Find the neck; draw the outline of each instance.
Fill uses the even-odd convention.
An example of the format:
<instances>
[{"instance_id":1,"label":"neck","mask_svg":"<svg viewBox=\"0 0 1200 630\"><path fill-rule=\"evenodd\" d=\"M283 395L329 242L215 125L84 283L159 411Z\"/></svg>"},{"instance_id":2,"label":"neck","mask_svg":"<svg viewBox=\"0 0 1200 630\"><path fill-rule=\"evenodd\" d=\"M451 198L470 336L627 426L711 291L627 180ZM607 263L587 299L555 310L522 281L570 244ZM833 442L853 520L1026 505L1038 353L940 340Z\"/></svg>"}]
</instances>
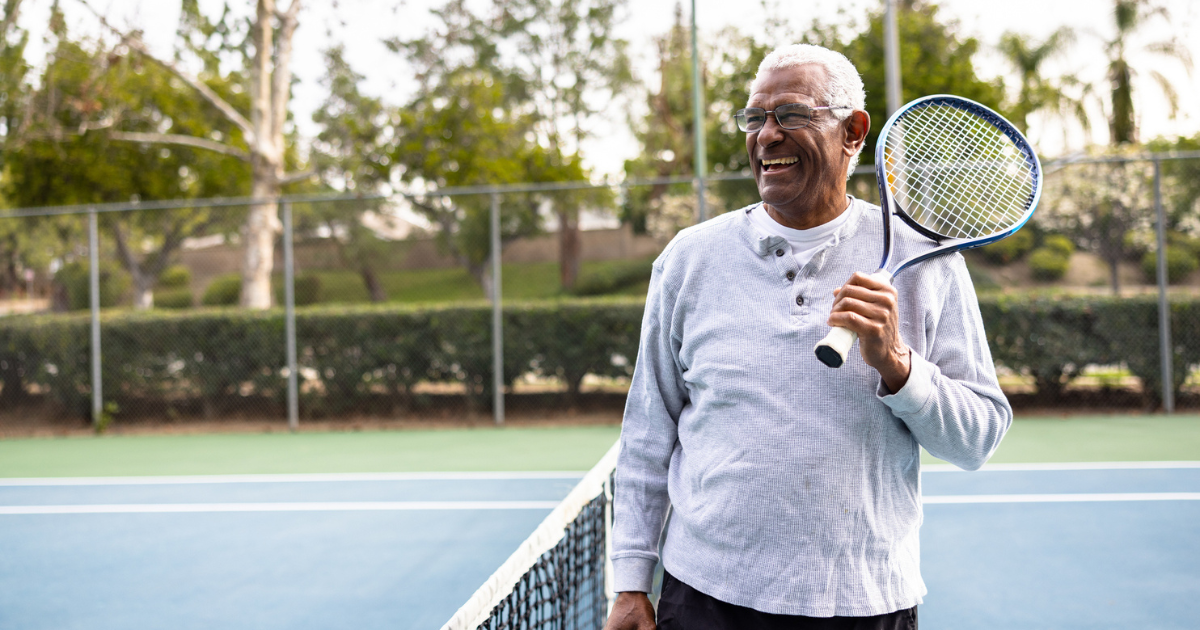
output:
<instances>
[{"instance_id":1,"label":"neck","mask_svg":"<svg viewBox=\"0 0 1200 630\"><path fill-rule=\"evenodd\" d=\"M849 207L850 201L843 187L835 197L819 203L798 207L788 207L774 206L764 203L765 208L769 216L777 222L786 227L794 229L810 229L837 219Z\"/></svg>"}]
</instances>

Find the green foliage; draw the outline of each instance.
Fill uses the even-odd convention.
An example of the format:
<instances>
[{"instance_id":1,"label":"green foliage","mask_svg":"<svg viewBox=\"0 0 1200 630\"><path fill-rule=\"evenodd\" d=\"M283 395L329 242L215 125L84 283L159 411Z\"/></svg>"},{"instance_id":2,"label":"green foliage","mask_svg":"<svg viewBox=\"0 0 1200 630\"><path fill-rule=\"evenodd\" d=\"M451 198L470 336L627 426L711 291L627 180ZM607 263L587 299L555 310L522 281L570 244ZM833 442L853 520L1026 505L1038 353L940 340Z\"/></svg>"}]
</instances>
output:
<instances>
[{"instance_id":1,"label":"green foliage","mask_svg":"<svg viewBox=\"0 0 1200 630\"><path fill-rule=\"evenodd\" d=\"M319 275L312 273L303 273L295 276L294 285L294 302L296 306L304 306L316 304L321 302L322 290L322 281ZM281 277L275 284L276 304L281 305L285 304L284 284Z\"/></svg>"},{"instance_id":2,"label":"green foliage","mask_svg":"<svg viewBox=\"0 0 1200 630\"><path fill-rule=\"evenodd\" d=\"M303 309L297 312L297 340L302 378L302 410L306 415L355 414L418 409L428 401L414 386L423 382L461 385L474 408L485 409L491 402L490 306L484 303L432 308L377 306ZM284 405L285 384L282 310L246 311L206 309L173 313L165 311L107 313L100 319L105 345L103 376L108 400L126 410L153 402L198 406L215 413L235 413L257 404ZM1039 394L1051 403L1073 377L1090 365L1122 365L1142 380L1146 400L1153 405L1161 394L1157 307L1154 297L1131 298L995 295L980 297L980 307L992 356L998 365L1034 378ZM642 301L582 301L510 304L504 308L505 382L526 374L558 377L567 384L568 396L576 395L584 375L629 377L636 357L643 306ZM0 355L13 364L22 389L44 391L70 413L87 416L90 404L89 318L85 315L11 316L0 330ZM1172 385L1178 390L1188 373L1183 367L1200 363L1200 299L1173 300L1170 304L1176 369Z\"/></svg>"},{"instance_id":3,"label":"green foliage","mask_svg":"<svg viewBox=\"0 0 1200 630\"><path fill-rule=\"evenodd\" d=\"M1075 251L1075 247L1071 240L1065 236L1060 234L1048 234L1043 238L1042 247L1055 252L1064 257L1070 257Z\"/></svg>"},{"instance_id":4,"label":"green foliage","mask_svg":"<svg viewBox=\"0 0 1200 630\"><path fill-rule=\"evenodd\" d=\"M1084 99L1077 92L1087 92L1088 88L1071 74L1055 79L1048 77L1043 65L1049 60L1064 53L1075 40L1075 33L1070 27L1061 27L1039 42L1024 34L1009 31L1003 34L998 49L1018 73L1017 93L1009 114L1020 130L1028 135L1028 117L1035 112L1043 111L1061 118L1070 115L1078 121L1085 132L1090 130L1090 124L1084 105Z\"/></svg>"},{"instance_id":5,"label":"green foliage","mask_svg":"<svg viewBox=\"0 0 1200 630\"><path fill-rule=\"evenodd\" d=\"M1030 255L1028 262L1032 275L1036 279L1042 281L1052 281L1061 279L1065 274L1069 266L1069 256L1063 255L1061 251L1047 246L1036 248Z\"/></svg>"},{"instance_id":6,"label":"green foliage","mask_svg":"<svg viewBox=\"0 0 1200 630\"><path fill-rule=\"evenodd\" d=\"M215 277L205 290L200 303L207 306L225 306L238 304L241 292L242 280L240 274L233 273Z\"/></svg>"},{"instance_id":7,"label":"green foliage","mask_svg":"<svg viewBox=\"0 0 1200 630\"><path fill-rule=\"evenodd\" d=\"M1191 68L1191 57L1186 46L1174 38L1142 44L1142 51L1136 51L1134 43L1145 25L1157 17L1169 23L1171 19L1168 9L1153 0L1113 0L1114 38L1103 43L1108 60L1108 77L1110 82L1109 117L1110 142L1114 144L1137 144L1138 134L1133 98L1133 92L1140 82L1138 70L1132 65L1130 53L1143 52L1176 59L1190 72ZM1147 73L1156 81L1170 108L1170 114L1173 118L1179 109L1178 94L1159 70L1152 70Z\"/></svg>"},{"instance_id":8,"label":"green foliage","mask_svg":"<svg viewBox=\"0 0 1200 630\"><path fill-rule=\"evenodd\" d=\"M1200 266L1195 253L1184 248L1167 247L1166 255L1167 283L1176 284L1184 280ZM1141 266L1144 276L1148 282L1157 282L1157 252L1150 251L1145 253L1141 261Z\"/></svg>"},{"instance_id":9,"label":"green foliage","mask_svg":"<svg viewBox=\"0 0 1200 630\"><path fill-rule=\"evenodd\" d=\"M491 310L487 303L462 306L417 309L398 307L315 308L296 312L303 412L307 415L378 412L420 407L425 396L412 390L419 381L463 385L472 407L483 410L491 404L492 368L490 328ZM105 392L116 392L112 400L127 410L155 402L199 406L213 413L227 413L266 403L282 407L286 390L282 310L242 311L208 309L175 313L160 311L132 312L102 318ZM568 397L576 395L584 374L630 377L637 351L642 302L582 301L505 306L505 382L527 373L558 377L568 384ZM85 316L15 316L0 331L0 352L21 362L23 388L39 387L71 413L86 414L89 400L88 320Z\"/></svg>"},{"instance_id":10,"label":"green foliage","mask_svg":"<svg viewBox=\"0 0 1200 630\"><path fill-rule=\"evenodd\" d=\"M977 76L973 60L980 47L978 40L960 35L958 23L939 14L940 7L929 0L900 0L897 21L902 84L901 103L929 94L954 94L971 99L1004 113L1004 91L1002 81L986 81ZM883 9L870 11L867 29L845 44L840 43L836 30L822 29L816 25L806 36L807 41L824 45L844 53L857 66L865 84L867 109L872 121L872 127L864 147L862 163L872 163L880 129L887 119L883 24Z\"/></svg>"},{"instance_id":11,"label":"green foliage","mask_svg":"<svg viewBox=\"0 0 1200 630\"><path fill-rule=\"evenodd\" d=\"M158 281L158 287L162 289L180 289L189 288L191 281L191 271L186 265L172 265L164 270L159 276Z\"/></svg>"},{"instance_id":12,"label":"green foliage","mask_svg":"<svg viewBox=\"0 0 1200 630\"><path fill-rule=\"evenodd\" d=\"M980 248L980 253L990 262L1001 265L1010 263L1020 259L1033 249L1036 237L1031 230L1021 230L1006 238Z\"/></svg>"},{"instance_id":13,"label":"green foliage","mask_svg":"<svg viewBox=\"0 0 1200 630\"><path fill-rule=\"evenodd\" d=\"M154 295L154 307L165 309L186 309L192 307L194 300L191 290L187 288L157 290Z\"/></svg>"},{"instance_id":14,"label":"green foliage","mask_svg":"<svg viewBox=\"0 0 1200 630\"><path fill-rule=\"evenodd\" d=\"M65 265L55 274L54 281L65 294L65 309L70 310L90 310L90 274L88 264L83 262L72 262ZM99 277L100 308L109 308L117 306L130 288L130 277L116 264L110 261L101 261Z\"/></svg>"},{"instance_id":15,"label":"green foliage","mask_svg":"<svg viewBox=\"0 0 1200 630\"><path fill-rule=\"evenodd\" d=\"M579 296L590 296L614 293L631 286L650 281L652 273L652 260L638 260L636 261L619 261L600 267L596 267L583 273L572 293Z\"/></svg>"}]
</instances>

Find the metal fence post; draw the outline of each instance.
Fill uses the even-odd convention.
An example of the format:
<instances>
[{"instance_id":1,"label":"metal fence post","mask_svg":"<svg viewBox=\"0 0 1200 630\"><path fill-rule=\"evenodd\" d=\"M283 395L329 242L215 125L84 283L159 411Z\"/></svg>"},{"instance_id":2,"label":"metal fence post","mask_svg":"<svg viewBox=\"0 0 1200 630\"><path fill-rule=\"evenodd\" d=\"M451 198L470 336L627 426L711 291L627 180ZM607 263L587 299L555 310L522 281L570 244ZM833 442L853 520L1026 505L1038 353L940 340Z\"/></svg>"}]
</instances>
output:
<instances>
[{"instance_id":1,"label":"metal fence post","mask_svg":"<svg viewBox=\"0 0 1200 630\"><path fill-rule=\"evenodd\" d=\"M706 151L704 107L704 94L698 54L698 45L696 9L696 1L692 0L691 28L693 90L694 174L694 185L697 196L697 223L704 222L707 218L705 190L706 162Z\"/></svg>"},{"instance_id":2,"label":"metal fence post","mask_svg":"<svg viewBox=\"0 0 1200 630\"><path fill-rule=\"evenodd\" d=\"M504 425L504 413L503 334L501 310L501 276L500 193L492 192L491 197L490 227L491 247L491 257L493 294L492 301L493 370L494 420L496 425Z\"/></svg>"},{"instance_id":3,"label":"metal fence post","mask_svg":"<svg viewBox=\"0 0 1200 630\"><path fill-rule=\"evenodd\" d=\"M100 310L100 296L98 244L98 220L96 208L88 208L89 250L89 292L91 320L92 425L101 426L103 410L103 398L101 368L101 347L99 314Z\"/></svg>"},{"instance_id":4,"label":"metal fence post","mask_svg":"<svg viewBox=\"0 0 1200 630\"><path fill-rule=\"evenodd\" d=\"M1154 170L1155 207L1157 220L1156 234L1157 240L1157 273L1162 389L1164 411L1169 414L1174 412L1173 379L1173 358L1171 334L1169 302L1167 294L1167 269L1165 227L1165 215L1162 203L1161 188L1161 162L1157 158L1153 160Z\"/></svg>"},{"instance_id":5,"label":"metal fence post","mask_svg":"<svg viewBox=\"0 0 1200 630\"><path fill-rule=\"evenodd\" d=\"M287 376L287 403L288 425L291 431L298 430L298 383L295 314L293 230L292 211L291 202L282 201L280 205L283 222L285 321Z\"/></svg>"}]
</instances>

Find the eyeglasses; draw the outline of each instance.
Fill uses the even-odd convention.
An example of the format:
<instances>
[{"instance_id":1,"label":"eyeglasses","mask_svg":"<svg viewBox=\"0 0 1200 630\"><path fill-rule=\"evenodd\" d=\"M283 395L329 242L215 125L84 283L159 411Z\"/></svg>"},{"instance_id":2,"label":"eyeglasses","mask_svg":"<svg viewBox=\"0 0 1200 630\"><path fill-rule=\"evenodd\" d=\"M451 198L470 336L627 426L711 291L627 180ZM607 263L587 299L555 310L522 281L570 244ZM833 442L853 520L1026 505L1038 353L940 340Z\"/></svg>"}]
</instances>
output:
<instances>
[{"instance_id":1,"label":"eyeglasses","mask_svg":"<svg viewBox=\"0 0 1200 630\"><path fill-rule=\"evenodd\" d=\"M791 103L778 106L775 110L765 110L761 108L747 108L739 110L733 115L740 130L744 132L753 132L761 130L765 123L768 114L773 114L780 127L791 130L805 127L811 123L814 111L827 110L854 109L848 106L813 106L797 103Z\"/></svg>"}]
</instances>

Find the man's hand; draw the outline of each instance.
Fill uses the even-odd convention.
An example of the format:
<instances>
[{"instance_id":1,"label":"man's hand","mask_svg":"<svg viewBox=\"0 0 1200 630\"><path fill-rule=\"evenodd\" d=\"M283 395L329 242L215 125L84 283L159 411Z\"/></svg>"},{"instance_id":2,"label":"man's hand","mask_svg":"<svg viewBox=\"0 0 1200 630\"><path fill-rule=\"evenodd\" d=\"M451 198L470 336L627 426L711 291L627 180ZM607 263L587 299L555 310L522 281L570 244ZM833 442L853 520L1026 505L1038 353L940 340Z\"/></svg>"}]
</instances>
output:
<instances>
[{"instance_id":1,"label":"man's hand","mask_svg":"<svg viewBox=\"0 0 1200 630\"><path fill-rule=\"evenodd\" d=\"M911 367L911 351L900 336L897 291L892 285L881 277L856 272L845 285L835 291L835 298L828 324L849 329L859 336L860 350L865 362L879 372L887 388L893 393L899 391L907 381Z\"/></svg>"},{"instance_id":2,"label":"man's hand","mask_svg":"<svg viewBox=\"0 0 1200 630\"><path fill-rule=\"evenodd\" d=\"M656 630L655 612L646 593L638 592L619 592L617 596L611 613L603 630Z\"/></svg>"}]
</instances>

